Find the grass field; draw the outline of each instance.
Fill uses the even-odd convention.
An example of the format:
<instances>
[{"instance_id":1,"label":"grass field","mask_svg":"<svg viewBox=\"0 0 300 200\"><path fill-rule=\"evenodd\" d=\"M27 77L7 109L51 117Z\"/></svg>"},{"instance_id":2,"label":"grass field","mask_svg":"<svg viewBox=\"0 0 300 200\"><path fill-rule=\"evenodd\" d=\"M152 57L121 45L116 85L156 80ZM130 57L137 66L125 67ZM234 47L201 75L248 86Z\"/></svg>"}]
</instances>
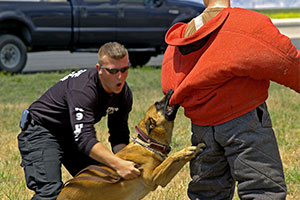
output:
<instances>
[{"instance_id":1,"label":"grass field","mask_svg":"<svg viewBox=\"0 0 300 200\"><path fill-rule=\"evenodd\" d=\"M32 192L27 189L25 184L23 171L19 164L21 160L17 146L17 136L19 132L18 124L21 111L26 108L52 85L61 78L65 76L68 72L60 73L44 73L21 75L8 75L0 74L0 199L5 200L26 200L30 199ZM300 95L289 89L273 83L270 89L270 95L268 101L269 110L273 121L273 126L277 136L281 155L283 162L288 190L288 200L295 200L300 199ZM142 118L147 108L154 102L160 99L163 95L160 88L160 69L156 69L148 67L129 70L128 83L133 92L134 98L134 104L133 109L130 115L129 124L131 131L131 135L135 137L134 127ZM143 199L148 200L187 200L186 190L189 180L189 169L187 164L166 188L159 188ZM172 152L177 151L190 144L190 123L188 119L184 117L182 107L176 117L172 146ZM100 141L108 146L107 137L108 137L105 118L96 125L97 135ZM64 169L63 174L63 180L70 178L69 174Z\"/></svg>"},{"instance_id":2,"label":"grass field","mask_svg":"<svg viewBox=\"0 0 300 200\"><path fill-rule=\"evenodd\" d=\"M254 10L256 11L264 14L270 17L271 18L275 19L288 18L300 18L300 9L298 8L289 8L285 9L266 9Z\"/></svg>"}]
</instances>

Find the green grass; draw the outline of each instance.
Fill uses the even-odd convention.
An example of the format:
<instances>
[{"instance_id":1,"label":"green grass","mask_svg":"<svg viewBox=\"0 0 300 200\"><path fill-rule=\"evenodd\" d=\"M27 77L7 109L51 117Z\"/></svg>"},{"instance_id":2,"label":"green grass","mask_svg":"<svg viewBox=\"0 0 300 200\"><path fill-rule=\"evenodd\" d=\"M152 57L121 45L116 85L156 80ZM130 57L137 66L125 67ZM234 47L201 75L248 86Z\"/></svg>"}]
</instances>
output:
<instances>
[{"instance_id":1,"label":"green grass","mask_svg":"<svg viewBox=\"0 0 300 200\"><path fill-rule=\"evenodd\" d=\"M24 75L20 74L14 75L0 73L0 199L5 200L27 200L31 198L32 193L26 188L23 171L20 165L21 158L18 151L16 138L19 132L18 124L21 111L42 95L47 89L60 79L70 72L28 74ZM300 122L300 95L289 89L273 83L271 85L269 98L267 102L273 123L273 126L277 137L282 158L288 187L289 191L287 199L292 200L299 199L300 195ZM127 81L133 92L134 104L129 120L129 126L131 131L131 135L135 137L134 127L143 117L146 110L152 103L158 100L163 96L160 86L160 76L161 70L148 67L131 69ZM176 199L187 200L186 192L187 186L190 180L189 175L189 168L187 164L166 188L159 188L154 192L150 193L144 200L172 200ZM175 123L174 134L172 142L172 153L179 150L190 144L190 121L184 116L182 107L179 109ZM105 118L95 125L98 139L108 146L107 137L106 118ZM66 180L71 176L63 169L63 179Z\"/></svg>"},{"instance_id":2,"label":"green grass","mask_svg":"<svg viewBox=\"0 0 300 200\"><path fill-rule=\"evenodd\" d=\"M291 8L287 9L266 9L254 10L256 11L264 14L268 16L273 19L291 18L300 18L300 8Z\"/></svg>"}]
</instances>

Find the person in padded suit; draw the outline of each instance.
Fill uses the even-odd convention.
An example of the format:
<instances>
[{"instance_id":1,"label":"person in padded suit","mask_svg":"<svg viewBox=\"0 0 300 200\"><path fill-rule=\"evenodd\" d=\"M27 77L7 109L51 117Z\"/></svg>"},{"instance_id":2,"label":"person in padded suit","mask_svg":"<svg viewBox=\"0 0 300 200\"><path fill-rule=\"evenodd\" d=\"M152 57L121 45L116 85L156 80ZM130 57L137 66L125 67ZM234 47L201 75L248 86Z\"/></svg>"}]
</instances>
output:
<instances>
[{"instance_id":1,"label":"person in padded suit","mask_svg":"<svg viewBox=\"0 0 300 200\"><path fill-rule=\"evenodd\" d=\"M170 100L170 105L180 104L184 108L185 114L192 122L192 144L205 143L206 147L203 152L190 162L191 181L188 188L188 195L191 200L210 199L232 199L237 181L238 194L240 199L268 199L285 200L287 192L282 163L266 103L270 81L274 81L290 88L300 93L300 53L286 36L282 35L267 16L250 10L230 7L230 0L203 0L206 8L203 13L193 19L188 23L178 23L169 29L165 37L168 46L164 54L161 77L162 90L166 93L169 89L173 89L174 93Z\"/></svg>"}]
</instances>

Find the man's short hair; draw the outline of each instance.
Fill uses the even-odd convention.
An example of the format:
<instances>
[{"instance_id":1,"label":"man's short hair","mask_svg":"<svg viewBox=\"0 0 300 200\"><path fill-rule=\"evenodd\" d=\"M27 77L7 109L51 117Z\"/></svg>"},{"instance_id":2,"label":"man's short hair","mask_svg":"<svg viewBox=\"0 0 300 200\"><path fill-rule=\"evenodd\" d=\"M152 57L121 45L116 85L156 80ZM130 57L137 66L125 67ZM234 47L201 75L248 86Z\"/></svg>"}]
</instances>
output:
<instances>
[{"instance_id":1,"label":"man's short hair","mask_svg":"<svg viewBox=\"0 0 300 200\"><path fill-rule=\"evenodd\" d=\"M119 60L123 58L124 56L128 55L128 51L127 50L124 46L117 42L108 42L101 46L101 47L98 52L98 63L100 64L104 64L103 61L103 57L106 56L107 56L113 59Z\"/></svg>"}]
</instances>

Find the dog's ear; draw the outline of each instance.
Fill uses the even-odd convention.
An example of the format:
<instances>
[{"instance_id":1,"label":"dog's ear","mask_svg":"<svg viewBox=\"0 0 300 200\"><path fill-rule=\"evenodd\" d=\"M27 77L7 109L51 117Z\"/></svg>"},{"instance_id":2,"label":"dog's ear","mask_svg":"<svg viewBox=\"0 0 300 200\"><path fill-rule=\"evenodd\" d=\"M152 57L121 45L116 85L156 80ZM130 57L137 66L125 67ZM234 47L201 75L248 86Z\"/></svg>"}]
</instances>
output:
<instances>
[{"instance_id":1,"label":"dog's ear","mask_svg":"<svg viewBox=\"0 0 300 200\"><path fill-rule=\"evenodd\" d=\"M153 118L150 117L146 120L145 125L146 128L149 136L150 133L152 129L153 130L155 128L156 124L155 120Z\"/></svg>"}]
</instances>

